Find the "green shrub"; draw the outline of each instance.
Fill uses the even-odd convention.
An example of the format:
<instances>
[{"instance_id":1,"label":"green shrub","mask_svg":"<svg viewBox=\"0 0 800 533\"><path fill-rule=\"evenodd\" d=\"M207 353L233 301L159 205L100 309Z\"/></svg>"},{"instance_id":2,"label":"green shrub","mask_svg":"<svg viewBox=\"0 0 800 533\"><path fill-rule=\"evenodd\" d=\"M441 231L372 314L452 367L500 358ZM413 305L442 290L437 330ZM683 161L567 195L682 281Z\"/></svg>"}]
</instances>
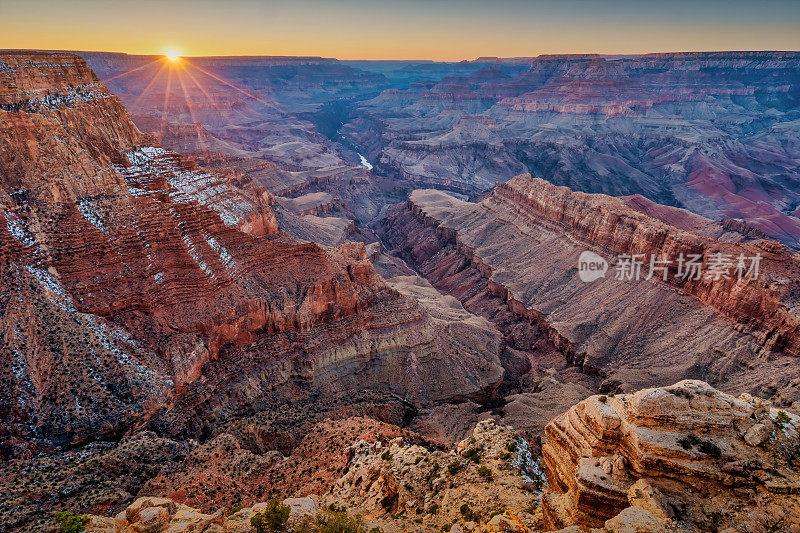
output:
<instances>
[{"instance_id":1,"label":"green shrub","mask_svg":"<svg viewBox=\"0 0 800 533\"><path fill-rule=\"evenodd\" d=\"M783 428L786 424L791 422L791 418L784 410L780 410L777 415L775 423L779 428Z\"/></svg>"},{"instance_id":2,"label":"green shrub","mask_svg":"<svg viewBox=\"0 0 800 533\"><path fill-rule=\"evenodd\" d=\"M256 533L263 533L281 531L285 528L287 522L290 514L290 507L281 503L279 500L273 498L268 501L265 510L253 516L250 522Z\"/></svg>"},{"instance_id":3,"label":"green shrub","mask_svg":"<svg viewBox=\"0 0 800 533\"><path fill-rule=\"evenodd\" d=\"M503 508L501 508L494 511L490 514L489 519L490 520L496 516L505 513L505 509Z\"/></svg>"},{"instance_id":4,"label":"green shrub","mask_svg":"<svg viewBox=\"0 0 800 533\"><path fill-rule=\"evenodd\" d=\"M456 474L462 468L461 464L457 461L454 461L449 464L447 468L448 472L451 476Z\"/></svg>"},{"instance_id":5,"label":"green shrub","mask_svg":"<svg viewBox=\"0 0 800 533\"><path fill-rule=\"evenodd\" d=\"M316 522L319 528L320 533L366 533L362 518L359 514L351 518L346 512L330 512L317 515Z\"/></svg>"},{"instance_id":6,"label":"green shrub","mask_svg":"<svg viewBox=\"0 0 800 533\"><path fill-rule=\"evenodd\" d=\"M468 521L472 519L474 515L473 511L471 509L468 504L464 503L465 504L462 504L460 508L460 512L463 518Z\"/></svg>"},{"instance_id":7,"label":"green shrub","mask_svg":"<svg viewBox=\"0 0 800 533\"><path fill-rule=\"evenodd\" d=\"M87 515L77 515L72 512L67 511L63 511L56 514L53 520L60 525L60 533L79 533L84 531L85 527L91 520Z\"/></svg>"},{"instance_id":8,"label":"green shrub","mask_svg":"<svg viewBox=\"0 0 800 533\"><path fill-rule=\"evenodd\" d=\"M518 449L518 445L516 441L509 441L506 446L508 452L515 453Z\"/></svg>"},{"instance_id":9,"label":"green shrub","mask_svg":"<svg viewBox=\"0 0 800 533\"><path fill-rule=\"evenodd\" d=\"M536 512L538 508L539 504L538 500L534 499L530 501L530 503L524 508L524 512L526 512L532 515L534 515Z\"/></svg>"},{"instance_id":10,"label":"green shrub","mask_svg":"<svg viewBox=\"0 0 800 533\"><path fill-rule=\"evenodd\" d=\"M228 512L227 516L231 516L246 507L242 504L238 504L231 507L228 511Z\"/></svg>"},{"instance_id":11,"label":"green shrub","mask_svg":"<svg viewBox=\"0 0 800 533\"><path fill-rule=\"evenodd\" d=\"M463 456L474 463L480 463L481 457L480 459L480 454L476 449L472 448L471 448L464 452Z\"/></svg>"},{"instance_id":12,"label":"green shrub","mask_svg":"<svg viewBox=\"0 0 800 533\"><path fill-rule=\"evenodd\" d=\"M389 450L387 450L381 455L381 459L385 461L388 461L392 459L392 455Z\"/></svg>"},{"instance_id":13,"label":"green shrub","mask_svg":"<svg viewBox=\"0 0 800 533\"><path fill-rule=\"evenodd\" d=\"M600 395L598 398L598 400L602 403L607 403L608 397L604 395Z\"/></svg>"},{"instance_id":14,"label":"green shrub","mask_svg":"<svg viewBox=\"0 0 800 533\"><path fill-rule=\"evenodd\" d=\"M491 479L492 475L491 471L488 467L484 466L480 466L477 471L478 475L485 478Z\"/></svg>"},{"instance_id":15,"label":"green shrub","mask_svg":"<svg viewBox=\"0 0 800 533\"><path fill-rule=\"evenodd\" d=\"M308 516L294 526L292 533L312 533L315 531L313 521Z\"/></svg>"}]
</instances>

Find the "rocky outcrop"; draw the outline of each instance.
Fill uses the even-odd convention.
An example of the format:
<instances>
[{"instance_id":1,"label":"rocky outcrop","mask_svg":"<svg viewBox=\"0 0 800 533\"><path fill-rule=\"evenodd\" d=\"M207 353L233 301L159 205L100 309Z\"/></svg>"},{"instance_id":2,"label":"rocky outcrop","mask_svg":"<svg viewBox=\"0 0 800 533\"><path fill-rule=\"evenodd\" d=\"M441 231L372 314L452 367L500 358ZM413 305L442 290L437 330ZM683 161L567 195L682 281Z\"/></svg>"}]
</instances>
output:
<instances>
[{"instance_id":1,"label":"rocky outcrop","mask_svg":"<svg viewBox=\"0 0 800 533\"><path fill-rule=\"evenodd\" d=\"M703 382L687 380L668 387L645 389L629 394L614 396L591 396L548 424L543 455L549 484L542 501L545 528L554 529L574 525L608 528L610 519L629 508L628 514L646 512L657 520L667 521L689 530L708 531L756 531L760 526L788 532L800 524L800 472L797 454L800 444L800 419L749 395L737 398L720 392Z\"/></svg>"},{"instance_id":2,"label":"rocky outcrop","mask_svg":"<svg viewBox=\"0 0 800 533\"><path fill-rule=\"evenodd\" d=\"M456 444L453 450L437 450L411 444L401 438L392 439L389 443L356 441L350 448L345 472L325 497L325 501L352 509L371 518L387 531L441 531L443 527L459 522L486 523L505 511L521 518L519 531L524 531L535 523L534 511L542 481L542 472L524 440L515 436L511 428L498 425L494 420L486 420L478 423L469 437Z\"/></svg>"},{"instance_id":3,"label":"rocky outcrop","mask_svg":"<svg viewBox=\"0 0 800 533\"><path fill-rule=\"evenodd\" d=\"M269 505L265 501L226 515L223 508L211 514L205 514L196 509L165 498L151 497L143 497L138 499L115 517L110 518L93 515L85 530L88 533L128 533L151 532L171 532L186 531L216 533L220 532L233 533L248 533L254 530L249 522L256 514L265 512ZM313 520L320 511L313 498L289 498L280 503L289 507L287 527L291 528L306 519Z\"/></svg>"}]
</instances>

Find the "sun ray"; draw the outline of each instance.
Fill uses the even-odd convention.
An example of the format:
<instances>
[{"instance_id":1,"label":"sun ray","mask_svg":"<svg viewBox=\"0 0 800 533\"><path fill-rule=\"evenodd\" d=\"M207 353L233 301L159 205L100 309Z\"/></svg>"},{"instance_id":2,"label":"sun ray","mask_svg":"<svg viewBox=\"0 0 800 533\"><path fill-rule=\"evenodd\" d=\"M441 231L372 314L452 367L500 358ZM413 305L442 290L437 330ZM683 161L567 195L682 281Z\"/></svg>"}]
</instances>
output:
<instances>
[{"instance_id":1,"label":"sun ray","mask_svg":"<svg viewBox=\"0 0 800 533\"><path fill-rule=\"evenodd\" d=\"M161 76L164 71L167 67L167 63L163 63L161 67L158 71L153 77L149 84L145 88L139 96L130 107L132 111L137 107L139 103L142 99L150 90L153 85Z\"/></svg>"},{"instance_id":2,"label":"sun ray","mask_svg":"<svg viewBox=\"0 0 800 533\"><path fill-rule=\"evenodd\" d=\"M202 137L199 122L196 118L192 103L191 103L189 94L186 88L182 75L183 69L179 69L177 76L180 85L183 93L185 102L189 111L190 116L197 135L198 140L203 150L207 149L204 141Z\"/></svg>"},{"instance_id":3,"label":"sun ray","mask_svg":"<svg viewBox=\"0 0 800 533\"><path fill-rule=\"evenodd\" d=\"M106 82L107 83L114 80L146 68L161 61L161 58L159 58L146 64L124 72L107 79Z\"/></svg>"},{"instance_id":4,"label":"sun ray","mask_svg":"<svg viewBox=\"0 0 800 533\"><path fill-rule=\"evenodd\" d=\"M200 83L190 71L184 69L184 71L189 77L192 81L217 110L221 119L224 114L222 110L215 99L211 97L211 96ZM246 119L246 115L240 112L238 113L242 114Z\"/></svg>"},{"instance_id":5,"label":"sun ray","mask_svg":"<svg viewBox=\"0 0 800 533\"><path fill-rule=\"evenodd\" d=\"M230 87L255 100L261 103L270 108L274 109L280 113L284 112L276 106L254 95L219 77L196 65L192 64L187 61L187 63L190 67L195 68L205 74Z\"/></svg>"},{"instance_id":6,"label":"sun ray","mask_svg":"<svg viewBox=\"0 0 800 533\"><path fill-rule=\"evenodd\" d=\"M166 118L167 110L171 92L171 88L173 72L173 68L170 68L168 72L167 83L166 89L164 95L164 101L161 118L160 139L163 145L163 139L165 134L166 122Z\"/></svg>"},{"instance_id":7,"label":"sun ray","mask_svg":"<svg viewBox=\"0 0 800 533\"><path fill-rule=\"evenodd\" d=\"M227 113L222 109L215 98L210 95L199 80L187 69L186 73L194 83L203 93L217 110L222 118ZM232 106L229 111L237 114L248 121L253 118L242 111L235 106Z\"/></svg>"}]
</instances>

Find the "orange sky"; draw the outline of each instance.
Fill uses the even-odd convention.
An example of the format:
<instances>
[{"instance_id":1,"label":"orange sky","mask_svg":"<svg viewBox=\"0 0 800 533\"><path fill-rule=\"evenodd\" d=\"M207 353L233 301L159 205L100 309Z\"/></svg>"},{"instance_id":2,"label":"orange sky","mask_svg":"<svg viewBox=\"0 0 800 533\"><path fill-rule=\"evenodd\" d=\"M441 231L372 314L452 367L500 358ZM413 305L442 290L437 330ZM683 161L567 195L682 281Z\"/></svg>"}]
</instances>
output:
<instances>
[{"instance_id":1,"label":"orange sky","mask_svg":"<svg viewBox=\"0 0 800 533\"><path fill-rule=\"evenodd\" d=\"M101 2L94 0L63 2L0 0L0 48L20 48L116 51L158 55L171 48L184 55L316 55L346 59L426 59L449 60L472 59L479 56L527 56L545 53L631 53L686 50L800 50L800 2L689 1L647 2L568 0L429 1L415 0L374 2L351 0L302 2L243 0L224 2L178 0L171 2Z\"/></svg>"}]
</instances>

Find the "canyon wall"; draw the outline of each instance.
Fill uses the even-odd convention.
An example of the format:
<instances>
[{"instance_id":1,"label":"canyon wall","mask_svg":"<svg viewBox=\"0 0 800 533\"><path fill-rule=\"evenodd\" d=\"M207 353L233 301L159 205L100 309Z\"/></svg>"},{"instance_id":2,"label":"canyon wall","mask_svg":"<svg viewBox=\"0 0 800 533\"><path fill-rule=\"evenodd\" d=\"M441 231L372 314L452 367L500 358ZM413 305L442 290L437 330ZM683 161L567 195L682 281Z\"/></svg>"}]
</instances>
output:
<instances>
[{"instance_id":1,"label":"canyon wall","mask_svg":"<svg viewBox=\"0 0 800 533\"><path fill-rule=\"evenodd\" d=\"M706 219L702 232L690 233L653 218L630 206L629 200L573 192L527 176L518 176L478 203L465 202L439 191L415 190L406 203L391 209L383 237L389 246L441 290L455 295L467 305L477 296L470 286L486 285L498 302L546 337L574 364L601 377L604 390L626 389L689 378L713 380L722 389L745 390L773 395L790 404L797 401L797 319L794 312L798 261L773 241L751 240ZM674 262L665 282L660 271L648 281L649 256L666 254L675 262L679 253L699 253L707 259L718 251L732 256L762 254L759 278L675 280ZM607 275L588 283L581 281L577 270L580 253L589 249L610 261ZM613 254L642 254L642 275L637 279L617 279ZM662 212L666 220L681 213Z\"/></svg>"},{"instance_id":2,"label":"canyon wall","mask_svg":"<svg viewBox=\"0 0 800 533\"><path fill-rule=\"evenodd\" d=\"M503 375L498 361L499 333L487 324L477 327L459 320L436 320L413 300L388 287L374 271L361 244L350 244L328 251L316 244L297 242L279 229L273 210L274 198L258 186L237 187L242 175L206 169L164 148L134 126L124 105L103 86L81 58L68 54L4 53L0 60L0 269L2 279L2 454L18 457L52 445L73 445L97 438L116 438L128 431L152 424L166 432L186 435L268 399L285 402L297 397L341 393L369 372L368 386L421 403L490 395Z\"/></svg>"},{"instance_id":3,"label":"canyon wall","mask_svg":"<svg viewBox=\"0 0 800 533\"><path fill-rule=\"evenodd\" d=\"M630 508L645 512L660 520L688 524L690 528L702 531L747 531L771 527L776 531L789 531L800 521L800 501L798 497L797 429L798 419L784 412L780 422L778 410L747 394L737 398L720 392L700 381L684 381L668 387L644 389L635 393L613 397L593 396L576 405L548 425L543 453L549 485L542 500L545 530L551 530L569 526L609 527L607 520Z\"/></svg>"},{"instance_id":4,"label":"canyon wall","mask_svg":"<svg viewBox=\"0 0 800 533\"><path fill-rule=\"evenodd\" d=\"M386 90L373 99L360 102L341 131L373 163L376 172L396 177L410 188L442 188L473 196L524 171L575 190L619 196L638 194L658 203L682 207L711 219L739 218L797 249L800 223L797 214L800 159L797 126L800 57L797 52L713 53L647 55L638 57L606 59L598 56L543 56L539 58L480 60L482 69L473 73L416 83L403 90Z\"/></svg>"}]
</instances>

